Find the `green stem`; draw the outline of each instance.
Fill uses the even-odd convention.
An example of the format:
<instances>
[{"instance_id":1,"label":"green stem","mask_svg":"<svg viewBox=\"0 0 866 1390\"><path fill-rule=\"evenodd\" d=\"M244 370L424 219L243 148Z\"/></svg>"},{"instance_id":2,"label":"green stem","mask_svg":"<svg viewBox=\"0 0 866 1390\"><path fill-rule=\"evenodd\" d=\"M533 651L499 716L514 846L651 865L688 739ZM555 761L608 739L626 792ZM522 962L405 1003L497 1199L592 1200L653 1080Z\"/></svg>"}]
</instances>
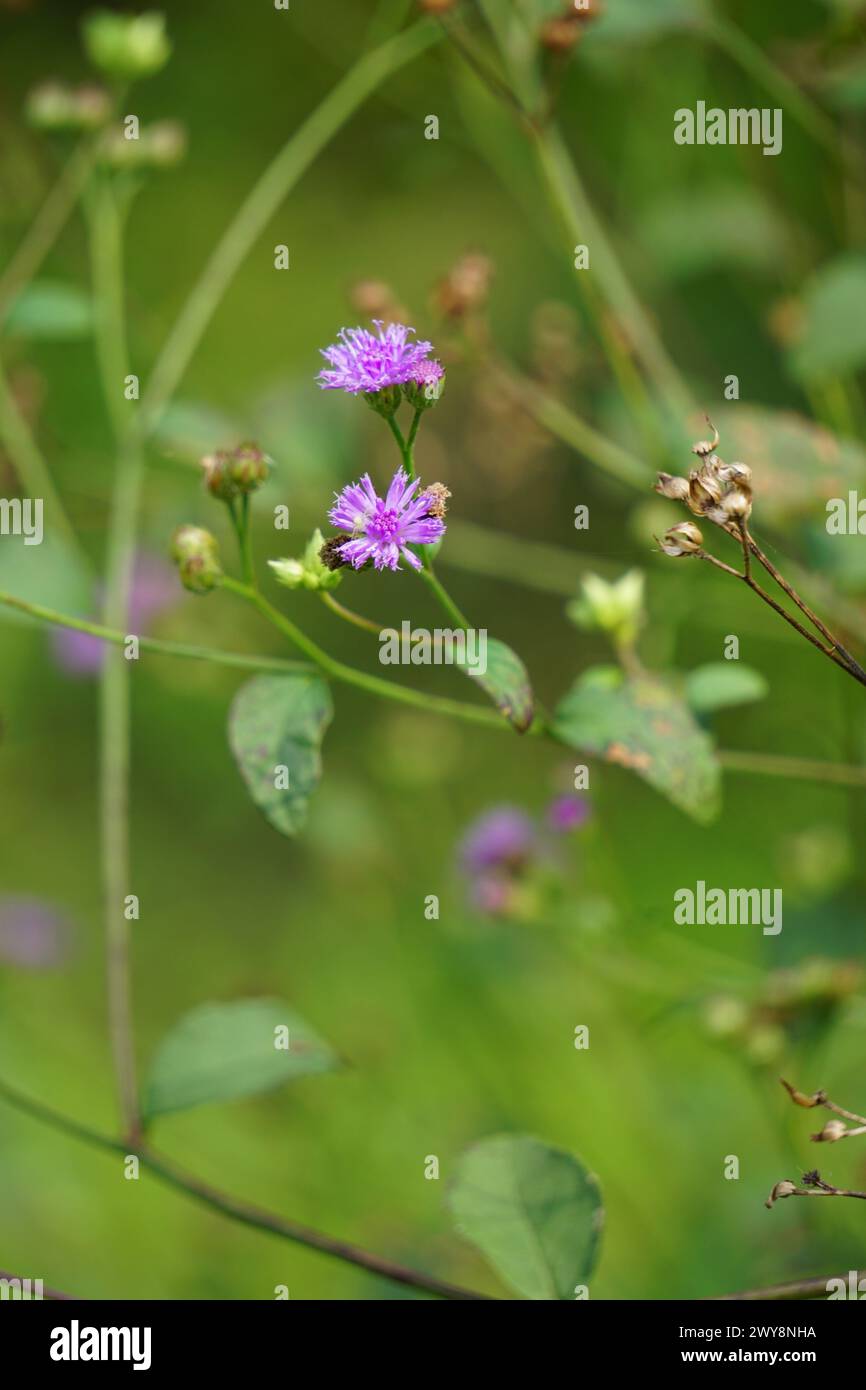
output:
<instances>
[{"instance_id":1,"label":"green stem","mask_svg":"<svg viewBox=\"0 0 866 1390\"><path fill-rule=\"evenodd\" d=\"M420 571L420 577L425 581L444 610L461 629L468 630L470 625L468 621L451 597L436 575L430 563Z\"/></svg>"},{"instance_id":2,"label":"green stem","mask_svg":"<svg viewBox=\"0 0 866 1390\"><path fill-rule=\"evenodd\" d=\"M225 576L221 582L221 587L250 603L279 631L330 678L341 683L353 686L367 693L421 709L429 713L440 714L487 727L507 730L509 726L495 711L432 695L390 682L351 667L331 657L280 611L273 607L262 594Z\"/></svg>"},{"instance_id":3,"label":"green stem","mask_svg":"<svg viewBox=\"0 0 866 1390\"><path fill-rule=\"evenodd\" d=\"M141 1130L136 1076L131 973L131 932L124 908L125 898L132 893L129 833L130 720L130 664L117 648L107 651L100 680L100 786L101 850L105 911L110 1039L124 1133L134 1140ZM123 258L121 219L109 179L98 178L89 207L92 270L97 312L97 350L106 404L116 437L116 467L108 528L103 621L107 628L124 630L128 625L136 530L143 471L143 452L133 433L123 384L128 372L123 285Z\"/></svg>"},{"instance_id":4,"label":"green stem","mask_svg":"<svg viewBox=\"0 0 866 1390\"><path fill-rule=\"evenodd\" d=\"M411 479L414 479L416 475L414 459L414 446L422 417L424 413L423 408L418 408L415 412L408 437L406 441L406 450L407 470Z\"/></svg>"},{"instance_id":5,"label":"green stem","mask_svg":"<svg viewBox=\"0 0 866 1390\"><path fill-rule=\"evenodd\" d=\"M62 230L86 184L94 165L100 136L96 135L83 140L73 152L31 224L27 234L0 278L0 329L15 300L36 273Z\"/></svg>"},{"instance_id":6,"label":"green stem","mask_svg":"<svg viewBox=\"0 0 866 1390\"><path fill-rule=\"evenodd\" d=\"M139 650L185 659L200 660L223 666L242 669L282 672L308 671L310 667L304 663L288 661L282 658L228 652L218 649L137 636ZM85 633L113 645L122 646L126 643L129 633L64 614L0 591L0 605L16 610L38 621Z\"/></svg>"},{"instance_id":7,"label":"green stem","mask_svg":"<svg viewBox=\"0 0 866 1390\"><path fill-rule=\"evenodd\" d=\"M162 1182L233 1221L315 1250L389 1280L442 1298L456 1300L487 1300L487 1295L459 1287L386 1259L347 1242L336 1239L236 1198L207 1184L196 1176L188 1173L138 1141L132 1144L109 1137L58 1112L0 1081L0 1098L15 1109L71 1137L101 1150L125 1157L133 1152L142 1167Z\"/></svg>"},{"instance_id":8,"label":"green stem","mask_svg":"<svg viewBox=\"0 0 866 1390\"><path fill-rule=\"evenodd\" d=\"M384 81L440 39L441 34L434 23L424 19L361 58L279 151L244 201L209 258L155 364L142 405L140 428L144 435L153 430L174 393L218 305L251 247L256 243L290 191L346 121Z\"/></svg>"},{"instance_id":9,"label":"green stem","mask_svg":"<svg viewBox=\"0 0 866 1390\"><path fill-rule=\"evenodd\" d=\"M31 498L42 499L46 510L46 521L48 530L62 539L72 551L81 557L80 545L53 484L49 471L38 446L15 400L1 360L0 363L0 436L24 491Z\"/></svg>"},{"instance_id":10,"label":"green stem","mask_svg":"<svg viewBox=\"0 0 866 1390\"><path fill-rule=\"evenodd\" d=\"M355 612L339 602L328 592L324 590L320 592L320 597L325 606L345 621L361 629L379 636L381 631L380 624Z\"/></svg>"},{"instance_id":11,"label":"green stem","mask_svg":"<svg viewBox=\"0 0 866 1390\"><path fill-rule=\"evenodd\" d=\"M734 750L719 750L718 757L722 766L730 771L854 787L866 787L866 768L850 765L826 763L816 760Z\"/></svg>"}]
</instances>

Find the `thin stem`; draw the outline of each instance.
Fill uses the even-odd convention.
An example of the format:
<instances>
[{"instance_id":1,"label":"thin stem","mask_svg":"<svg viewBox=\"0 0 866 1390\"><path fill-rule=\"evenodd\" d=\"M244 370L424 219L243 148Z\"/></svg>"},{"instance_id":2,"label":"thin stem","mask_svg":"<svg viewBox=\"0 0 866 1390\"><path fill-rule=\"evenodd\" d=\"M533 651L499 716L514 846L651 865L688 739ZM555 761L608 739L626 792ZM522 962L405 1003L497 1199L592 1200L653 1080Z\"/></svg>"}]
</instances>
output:
<instances>
[{"instance_id":1,"label":"thin stem","mask_svg":"<svg viewBox=\"0 0 866 1390\"><path fill-rule=\"evenodd\" d=\"M329 591L320 591L320 597L325 606L345 621L363 630L371 632L378 637L382 629L380 624L359 614L348 608L335 599Z\"/></svg>"},{"instance_id":2,"label":"thin stem","mask_svg":"<svg viewBox=\"0 0 866 1390\"><path fill-rule=\"evenodd\" d=\"M441 38L438 26L424 19L361 58L283 146L243 202L207 262L167 340L154 367L142 405L140 427L143 434L152 432L172 397L216 309L251 247L255 244L290 191L346 121L383 82Z\"/></svg>"},{"instance_id":3,"label":"thin stem","mask_svg":"<svg viewBox=\"0 0 866 1390\"><path fill-rule=\"evenodd\" d=\"M71 1295L43 1285L41 1292L39 1296L46 1301L84 1301L77 1295ZM23 1285L26 1280L6 1270L0 1270L0 1281L15 1282Z\"/></svg>"},{"instance_id":4,"label":"thin stem","mask_svg":"<svg viewBox=\"0 0 866 1390\"><path fill-rule=\"evenodd\" d=\"M226 577L220 582L222 587L255 606L263 616L316 665L333 679L371 694L419 708L429 713L437 713L488 727L508 729L507 723L494 711L431 695L368 674L334 659L305 634L287 617L269 603L260 593Z\"/></svg>"},{"instance_id":5,"label":"thin stem","mask_svg":"<svg viewBox=\"0 0 866 1390\"><path fill-rule=\"evenodd\" d=\"M866 787L866 768L849 765L825 763L818 760L806 759L737 750L718 750L717 756L722 766L730 771L854 787Z\"/></svg>"},{"instance_id":6,"label":"thin stem","mask_svg":"<svg viewBox=\"0 0 866 1390\"><path fill-rule=\"evenodd\" d=\"M747 532L748 541L751 552L791 599L836 651L858 680L866 685L866 672L837 640L818 616L808 606L755 542L753 537Z\"/></svg>"},{"instance_id":7,"label":"thin stem","mask_svg":"<svg viewBox=\"0 0 866 1390\"><path fill-rule=\"evenodd\" d=\"M22 242L0 278L0 329L15 300L36 273L65 225L91 173L95 161L100 136L86 138L76 147L47 196Z\"/></svg>"},{"instance_id":8,"label":"thin stem","mask_svg":"<svg viewBox=\"0 0 866 1390\"><path fill-rule=\"evenodd\" d=\"M847 1287L850 1275L847 1271L843 1276L803 1279L773 1286L723 1295L714 1296L713 1301L792 1301L827 1297L828 1285L832 1282L841 1282ZM861 1278L866 1278L866 1271L854 1271L855 1288ZM707 1299L700 1301L712 1301Z\"/></svg>"},{"instance_id":9,"label":"thin stem","mask_svg":"<svg viewBox=\"0 0 866 1390\"><path fill-rule=\"evenodd\" d=\"M141 1129L136 1076L131 970L131 935L124 904L131 891L129 809L131 669L122 652L114 647L107 652L100 679L100 783L101 848L106 935L109 1024L119 1103L125 1133L134 1140ZM107 628L124 629L128 624L135 539L143 470L143 451L131 431L123 387L128 371L123 284L123 259L121 219L110 181L98 178L90 204L91 258L97 313L97 350L106 404L116 437L116 468L108 527L103 623Z\"/></svg>"},{"instance_id":10,"label":"thin stem","mask_svg":"<svg viewBox=\"0 0 866 1390\"><path fill-rule=\"evenodd\" d=\"M413 480L415 476L414 451L414 446L423 414L424 414L424 407L416 408L406 443L406 456L409 475Z\"/></svg>"},{"instance_id":11,"label":"thin stem","mask_svg":"<svg viewBox=\"0 0 866 1390\"><path fill-rule=\"evenodd\" d=\"M63 540L81 558L80 545L54 486L47 466L34 437L15 400L3 365L0 359L0 436L18 477L23 491L30 497L44 501L49 529ZM90 568L85 558L84 565Z\"/></svg>"},{"instance_id":12,"label":"thin stem","mask_svg":"<svg viewBox=\"0 0 866 1390\"><path fill-rule=\"evenodd\" d=\"M389 1280L442 1298L454 1300L488 1300L487 1295L462 1288L386 1259L350 1243L336 1239L236 1198L213 1187L185 1171L138 1141L134 1145L110 1137L81 1124L0 1081L0 1098L16 1109L70 1136L102 1150L125 1156L131 1153L138 1157L140 1165L161 1181L234 1221L315 1250Z\"/></svg>"},{"instance_id":13,"label":"thin stem","mask_svg":"<svg viewBox=\"0 0 866 1390\"><path fill-rule=\"evenodd\" d=\"M294 672L311 670L308 664L263 656L228 652L218 649L137 636L139 650L186 659L201 660L228 667L253 670ZM121 647L129 640L127 633L53 610L0 591L0 605L17 610L39 621L84 633Z\"/></svg>"},{"instance_id":14,"label":"thin stem","mask_svg":"<svg viewBox=\"0 0 866 1390\"><path fill-rule=\"evenodd\" d=\"M470 625L467 619L453 600L434 572L432 565L429 564L419 572L420 576L426 583L443 609L460 628L468 630Z\"/></svg>"}]
</instances>

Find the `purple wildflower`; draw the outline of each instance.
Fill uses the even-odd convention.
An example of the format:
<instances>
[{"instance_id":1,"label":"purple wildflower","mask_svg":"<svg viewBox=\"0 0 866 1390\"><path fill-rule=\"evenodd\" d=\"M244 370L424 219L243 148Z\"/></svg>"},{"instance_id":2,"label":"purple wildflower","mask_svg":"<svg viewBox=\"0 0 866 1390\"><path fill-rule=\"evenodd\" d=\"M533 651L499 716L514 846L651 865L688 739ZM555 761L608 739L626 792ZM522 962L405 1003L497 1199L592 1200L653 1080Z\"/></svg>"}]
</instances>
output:
<instances>
[{"instance_id":1,"label":"purple wildflower","mask_svg":"<svg viewBox=\"0 0 866 1390\"><path fill-rule=\"evenodd\" d=\"M460 851L462 863L467 872L479 874L493 868L519 868L529 860L536 847L536 835L531 819L518 808L505 805L493 809L473 822L462 841Z\"/></svg>"},{"instance_id":2,"label":"purple wildflower","mask_svg":"<svg viewBox=\"0 0 866 1390\"><path fill-rule=\"evenodd\" d=\"M567 794L555 798L547 809L547 823L552 830L565 833L581 828L590 817L590 803L586 797Z\"/></svg>"},{"instance_id":3,"label":"purple wildflower","mask_svg":"<svg viewBox=\"0 0 866 1390\"><path fill-rule=\"evenodd\" d=\"M339 336L340 341L321 351L332 369L320 372L317 379L323 389L341 389L351 394L372 393L413 382L428 386L441 379L444 373L441 364L427 356L432 350L432 343L425 341L409 341L415 330L399 323L384 324L375 319L378 335L363 328L341 329Z\"/></svg>"},{"instance_id":4,"label":"purple wildflower","mask_svg":"<svg viewBox=\"0 0 866 1390\"><path fill-rule=\"evenodd\" d=\"M329 512L329 519L336 528L352 533L352 538L338 547L339 556L358 570L371 560L375 568L397 570L400 554L416 570L423 568L420 559L408 548L408 544L431 544L439 540L446 530L443 522L429 513L435 499L423 492L417 479L410 483L405 472L400 468L394 476L384 499L378 497L368 473L358 483L350 485L337 495L335 504Z\"/></svg>"},{"instance_id":5,"label":"purple wildflower","mask_svg":"<svg viewBox=\"0 0 866 1390\"><path fill-rule=\"evenodd\" d=\"M35 898L0 897L0 963L34 969L50 969L61 965L68 953L72 930L71 924L63 913L49 903Z\"/></svg>"}]
</instances>

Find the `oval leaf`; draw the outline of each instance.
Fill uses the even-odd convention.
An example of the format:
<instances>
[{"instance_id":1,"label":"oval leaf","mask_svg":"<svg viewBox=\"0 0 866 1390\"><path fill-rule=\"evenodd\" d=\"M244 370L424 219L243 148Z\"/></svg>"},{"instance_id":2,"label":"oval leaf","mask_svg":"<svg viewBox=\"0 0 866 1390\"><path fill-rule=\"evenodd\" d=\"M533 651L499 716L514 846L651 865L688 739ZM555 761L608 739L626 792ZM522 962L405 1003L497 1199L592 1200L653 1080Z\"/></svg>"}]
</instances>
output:
<instances>
[{"instance_id":1,"label":"oval leaf","mask_svg":"<svg viewBox=\"0 0 866 1390\"><path fill-rule=\"evenodd\" d=\"M147 1118L213 1102L248 1097L275 1089L292 1080L333 1070L340 1063L337 1056L294 1011L278 999L261 998L221 1004L207 1003L181 1018L161 1043L153 1061L144 1095L144 1112Z\"/></svg>"},{"instance_id":2,"label":"oval leaf","mask_svg":"<svg viewBox=\"0 0 866 1390\"><path fill-rule=\"evenodd\" d=\"M596 1263L604 1215L598 1182L576 1157L528 1135L500 1135L483 1140L462 1155L450 1194L450 1206L461 1233L480 1249L502 1277L524 1297L534 1300L572 1300L576 1286L587 1282Z\"/></svg>"},{"instance_id":3,"label":"oval leaf","mask_svg":"<svg viewBox=\"0 0 866 1390\"><path fill-rule=\"evenodd\" d=\"M689 673L685 682L685 694L687 702L692 710L699 714L708 713L718 709L739 705L763 698L768 694L769 684L761 673L747 666L730 662L715 662L701 666Z\"/></svg>"},{"instance_id":4,"label":"oval leaf","mask_svg":"<svg viewBox=\"0 0 866 1390\"><path fill-rule=\"evenodd\" d=\"M256 676L241 687L235 698L229 720L229 743L252 799L273 826L283 834L295 835L305 823L308 800L321 776L320 745L334 711L328 686L318 675L299 674L286 676Z\"/></svg>"},{"instance_id":5,"label":"oval leaf","mask_svg":"<svg viewBox=\"0 0 866 1390\"><path fill-rule=\"evenodd\" d=\"M4 328L7 333L35 340L67 341L84 338L91 333L94 320L92 300L89 295L74 285L45 280L34 282L21 292L12 304L6 317Z\"/></svg>"},{"instance_id":6,"label":"oval leaf","mask_svg":"<svg viewBox=\"0 0 866 1390\"><path fill-rule=\"evenodd\" d=\"M663 682L651 674L626 680L618 668L604 667L585 672L562 700L554 713L553 734L569 746L604 757L606 761L630 768L699 822L711 821L718 812L720 771L710 736L699 727L684 702Z\"/></svg>"},{"instance_id":7,"label":"oval leaf","mask_svg":"<svg viewBox=\"0 0 866 1390\"><path fill-rule=\"evenodd\" d=\"M789 355L790 366L796 378L802 382L818 381L856 371L866 363L866 255L846 254L821 267L808 283L803 299L805 319L801 332Z\"/></svg>"},{"instance_id":8,"label":"oval leaf","mask_svg":"<svg viewBox=\"0 0 866 1390\"><path fill-rule=\"evenodd\" d=\"M534 716L534 698L528 672L520 657L507 645L493 638L486 638L486 670L482 673L464 664L460 667L477 685L481 687L505 717L518 732L525 732L531 724Z\"/></svg>"}]
</instances>

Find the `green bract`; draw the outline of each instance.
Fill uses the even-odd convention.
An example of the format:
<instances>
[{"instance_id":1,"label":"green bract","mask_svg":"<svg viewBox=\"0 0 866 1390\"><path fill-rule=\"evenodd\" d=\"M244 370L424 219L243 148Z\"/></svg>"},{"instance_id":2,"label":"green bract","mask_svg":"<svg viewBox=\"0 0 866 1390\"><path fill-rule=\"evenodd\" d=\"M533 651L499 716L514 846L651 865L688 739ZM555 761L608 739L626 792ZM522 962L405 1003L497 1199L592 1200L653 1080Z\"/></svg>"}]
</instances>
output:
<instances>
[{"instance_id":1,"label":"green bract","mask_svg":"<svg viewBox=\"0 0 866 1390\"><path fill-rule=\"evenodd\" d=\"M267 561L278 583L290 589L303 588L314 591L335 589L342 579L342 571L328 569L319 557L325 539L317 527L310 539L301 559L281 559Z\"/></svg>"},{"instance_id":2,"label":"green bract","mask_svg":"<svg viewBox=\"0 0 866 1390\"><path fill-rule=\"evenodd\" d=\"M149 76L159 71L170 58L171 44L165 32L165 18L161 13L151 12L136 16L119 15L108 11L96 11L84 19L83 38L86 52L93 65L114 78L132 80Z\"/></svg>"}]
</instances>

